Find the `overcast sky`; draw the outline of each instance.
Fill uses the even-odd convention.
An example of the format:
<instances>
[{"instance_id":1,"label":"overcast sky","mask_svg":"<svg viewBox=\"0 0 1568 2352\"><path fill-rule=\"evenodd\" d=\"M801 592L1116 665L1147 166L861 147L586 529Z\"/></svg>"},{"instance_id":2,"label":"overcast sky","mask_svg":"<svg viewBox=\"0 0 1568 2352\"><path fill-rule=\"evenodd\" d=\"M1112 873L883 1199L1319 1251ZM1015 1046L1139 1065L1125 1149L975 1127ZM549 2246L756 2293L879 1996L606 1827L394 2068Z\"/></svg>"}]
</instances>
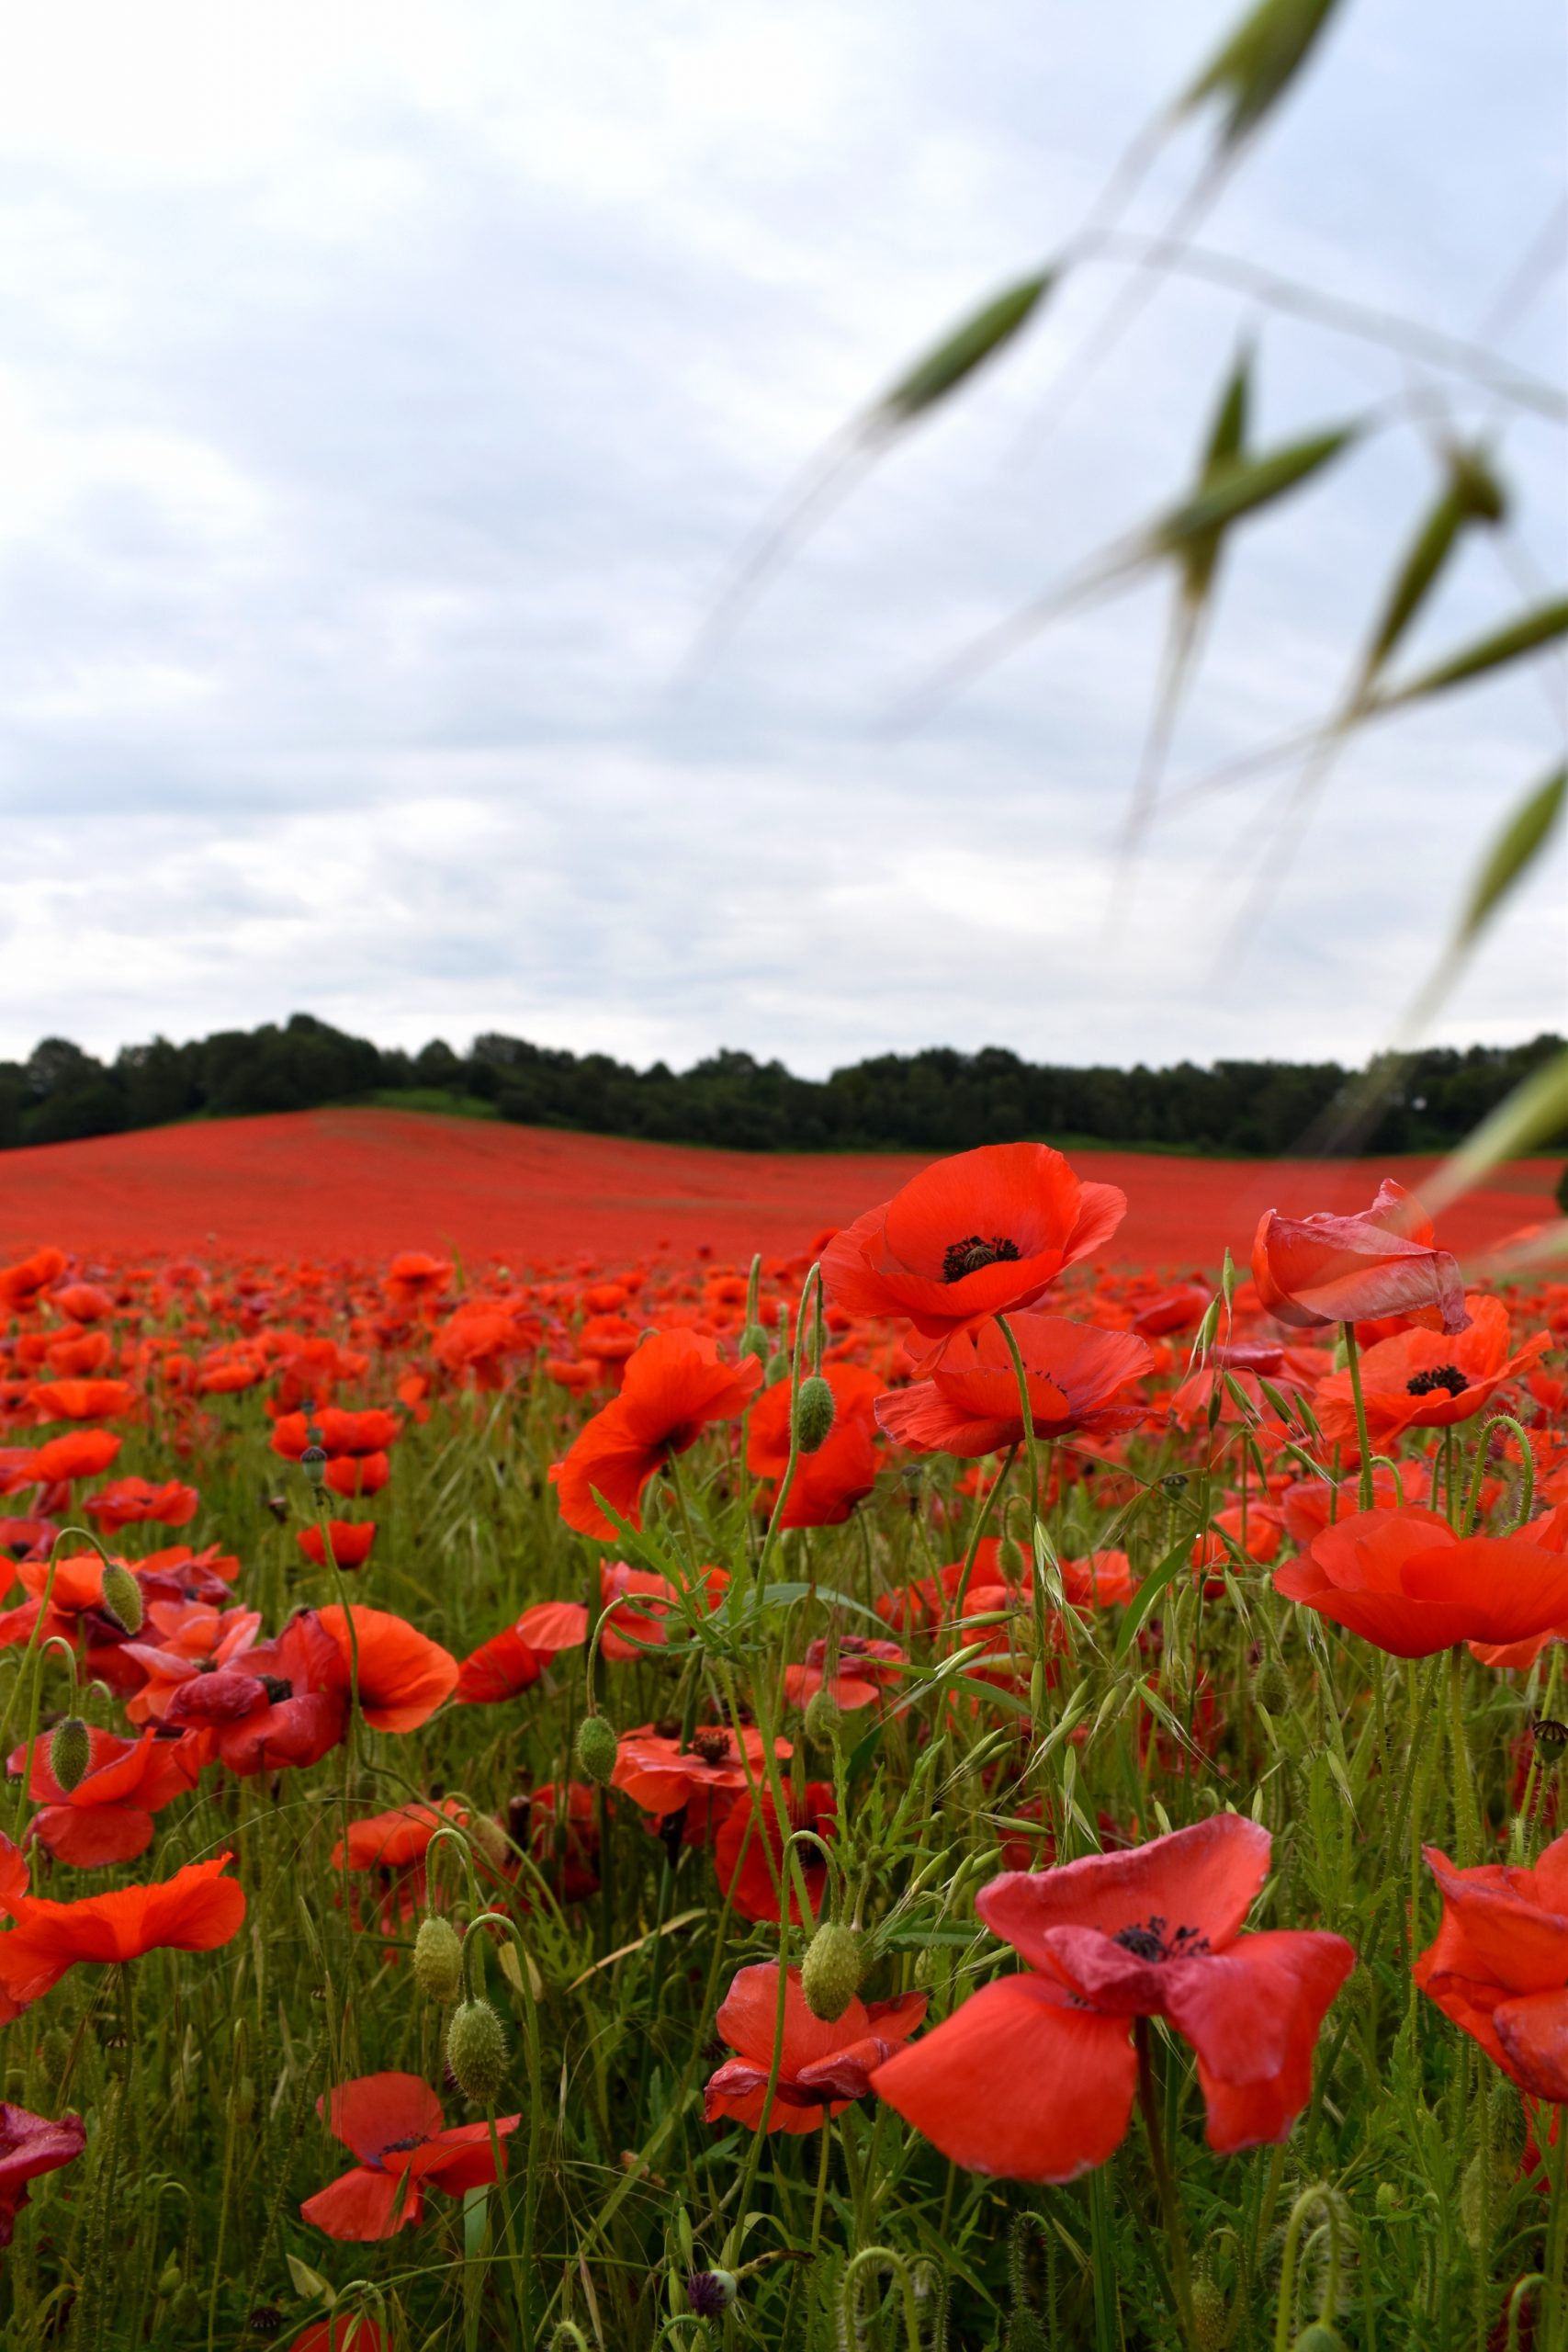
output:
<instances>
[{"instance_id":1,"label":"overcast sky","mask_svg":"<svg viewBox=\"0 0 1568 2352\"><path fill-rule=\"evenodd\" d=\"M1052 378L1122 279L1086 273L1010 360L888 459L805 546L699 677L670 684L739 546L834 431L962 311L1066 237L1139 125L1201 63L1239 0L433 0L431 6L58 1L12 19L0 111L0 1055L63 1033L97 1050L309 1011L390 1044L494 1028L644 1062L742 1046L812 1073L880 1049L998 1042L1057 1061L1370 1053L1424 973L1499 813L1561 755L1564 679L1549 662L1371 733L1341 760L1245 954L1227 950L1242 851L1280 811L1277 783L1199 805L1158 832L1135 889L1109 915L1115 854L1169 617L1163 579L1055 628L908 735L886 720L912 681L1174 494L1242 335L1255 335L1259 443L1444 384L1454 426L1486 431L1516 498L1511 538L1477 541L1407 650L1408 670L1497 623L1564 571L1563 436L1558 426L1204 288L1168 288L1050 438L1035 430ZM1344 0L1311 69L1200 232L1203 244L1461 334L1475 332L1551 220L1564 179L1565 23L1557 0ZM1169 772L1175 784L1329 708L1435 478L1427 442L1385 429L1334 476L1235 545ZM1444 1037L1516 1039L1568 1018L1562 844L1501 923L1438 1027ZM1508 302L1505 350L1523 368L1562 374L1562 253ZM1128 225L1160 228L1205 150L1195 127L1147 184Z\"/></svg>"}]
</instances>

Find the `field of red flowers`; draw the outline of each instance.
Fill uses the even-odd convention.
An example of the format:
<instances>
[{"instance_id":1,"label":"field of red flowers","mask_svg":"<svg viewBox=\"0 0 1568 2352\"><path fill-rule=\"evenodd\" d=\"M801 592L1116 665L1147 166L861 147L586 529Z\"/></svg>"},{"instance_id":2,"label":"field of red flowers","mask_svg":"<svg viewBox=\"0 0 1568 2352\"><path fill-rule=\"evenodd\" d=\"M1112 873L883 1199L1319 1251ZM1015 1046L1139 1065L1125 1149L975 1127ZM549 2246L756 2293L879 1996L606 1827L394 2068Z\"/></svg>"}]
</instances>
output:
<instances>
[{"instance_id":1,"label":"field of red flowers","mask_svg":"<svg viewBox=\"0 0 1568 2352\"><path fill-rule=\"evenodd\" d=\"M66 1222L76 1248L134 1256L151 1253L384 1259L410 1246L545 1269L582 1257L691 1260L701 1247L726 1261L803 1249L815 1234L907 1181L921 1164L915 1158L776 1155L711 1151L388 1110L354 1108L195 1124L7 1153L0 1163L0 1249L18 1250ZM1115 1151L1077 1151L1074 1165L1126 1193L1129 1209L1107 1252L1118 1265L1218 1268L1225 1248L1243 1257L1260 1213L1269 1205L1353 1209L1387 1172L1416 1190L1432 1163L1410 1159L1378 1164L1233 1161ZM1450 1211L1445 1228L1454 1247L1472 1254L1551 1216L1561 1161L1537 1159L1502 1167Z\"/></svg>"},{"instance_id":2,"label":"field of red flowers","mask_svg":"<svg viewBox=\"0 0 1568 2352\"><path fill-rule=\"evenodd\" d=\"M1568 1591L1568 1282L1475 1280L1472 1259L1548 1212L1552 1169L1525 1165L1432 1227L1399 1171L1260 1169L996 1146L934 1163L766 1161L349 1112L172 1131L7 1157L0 1283L0 1746L9 1774L0 1840L0 2339L10 2352L295 2346L306 2352L1123 2352L1568 2346L1568 1836L1562 1834Z\"/></svg>"}]
</instances>

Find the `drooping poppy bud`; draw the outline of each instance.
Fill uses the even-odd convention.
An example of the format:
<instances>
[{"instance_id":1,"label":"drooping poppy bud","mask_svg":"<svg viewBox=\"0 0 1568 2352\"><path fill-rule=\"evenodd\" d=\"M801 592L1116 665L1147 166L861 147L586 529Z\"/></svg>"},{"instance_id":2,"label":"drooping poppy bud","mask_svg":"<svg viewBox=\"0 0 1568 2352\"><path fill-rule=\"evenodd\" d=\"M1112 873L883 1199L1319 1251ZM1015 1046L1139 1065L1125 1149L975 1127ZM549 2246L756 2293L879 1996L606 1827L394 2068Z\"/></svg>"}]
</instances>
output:
<instances>
[{"instance_id":1,"label":"drooping poppy bud","mask_svg":"<svg viewBox=\"0 0 1568 2352\"><path fill-rule=\"evenodd\" d=\"M802 1963L801 1984L806 2004L815 2017L826 2022L834 2022L842 2016L857 1992L863 1974L860 1936L843 1922L824 1921L817 1929Z\"/></svg>"},{"instance_id":2,"label":"drooping poppy bud","mask_svg":"<svg viewBox=\"0 0 1568 2352\"><path fill-rule=\"evenodd\" d=\"M105 1611L128 1634L133 1636L141 1631L144 1616L144 1605L141 1586L133 1574L120 1562L108 1562L104 1567L102 1578L102 1599Z\"/></svg>"},{"instance_id":3,"label":"drooping poppy bud","mask_svg":"<svg viewBox=\"0 0 1568 2352\"><path fill-rule=\"evenodd\" d=\"M61 1722L51 1736L49 1750L50 1770L62 1790L68 1794L80 1784L89 1768L91 1750L87 1727L81 1718L71 1715Z\"/></svg>"},{"instance_id":4,"label":"drooping poppy bud","mask_svg":"<svg viewBox=\"0 0 1568 2352\"><path fill-rule=\"evenodd\" d=\"M825 1681L812 1695L805 1710L804 1722L807 1738L814 1747L828 1747L833 1744L841 1730L842 1712Z\"/></svg>"},{"instance_id":5,"label":"drooping poppy bud","mask_svg":"<svg viewBox=\"0 0 1568 2352\"><path fill-rule=\"evenodd\" d=\"M1228 2335L1228 2311L1224 2296L1214 2278L1207 2272L1200 2272L1191 2282L1191 2307L1196 2342L1201 2352L1221 2352Z\"/></svg>"},{"instance_id":6,"label":"drooping poppy bud","mask_svg":"<svg viewBox=\"0 0 1568 2352\"><path fill-rule=\"evenodd\" d=\"M417 1989L426 2000L445 2005L457 2001L461 1984L461 1942L448 1920L431 1914L422 1921L416 1936L413 1955L413 1972Z\"/></svg>"},{"instance_id":7,"label":"drooping poppy bud","mask_svg":"<svg viewBox=\"0 0 1568 2352\"><path fill-rule=\"evenodd\" d=\"M832 1430L836 1408L833 1392L828 1381L819 1374L814 1374L802 1382L795 1402L795 1426L800 1453L810 1455L819 1451Z\"/></svg>"},{"instance_id":8,"label":"drooping poppy bud","mask_svg":"<svg viewBox=\"0 0 1568 2352\"><path fill-rule=\"evenodd\" d=\"M446 2032L446 2060L460 2091L478 2105L491 2106L507 2075L509 2055L505 2030L494 2008L483 1998L469 1998L455 2009Z\"/></svg>"},{"instance_id":9,"label":"drooping poppy bud","mask_svg":"<svg viewBox=\"0 0 1568 2352\"><path fill-rule=\"evenodd\" d=\"M720 2269L694 2271L686 2279L686 2291L689 2306L694 2315L702 2319L719 2318L737 2301L739 2283L733 2273Z\"/></svg>"},{"instance_id":10,"label":"drooping poppy bud","mask_svg":"<svg viewBox=\"0 0 1568 2352\"><path fill-rule=\"evenodd\" d=\"M615 1770L618 1754L618 1742L614 1727L603 1714L595 1713L585 1717L579 1727L576 1741L577 1758L586 1777L599 1787L608 1787Z\"/></svg>"}]
</instances>

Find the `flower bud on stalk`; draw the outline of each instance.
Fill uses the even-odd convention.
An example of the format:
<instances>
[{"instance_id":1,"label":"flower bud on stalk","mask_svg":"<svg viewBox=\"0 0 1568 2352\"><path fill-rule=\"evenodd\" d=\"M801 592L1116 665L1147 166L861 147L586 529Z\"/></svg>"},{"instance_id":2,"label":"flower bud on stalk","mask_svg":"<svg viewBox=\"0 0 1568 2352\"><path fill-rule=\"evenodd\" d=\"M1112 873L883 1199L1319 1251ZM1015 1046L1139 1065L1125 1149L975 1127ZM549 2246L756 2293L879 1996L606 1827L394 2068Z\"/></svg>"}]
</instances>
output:
<instances>
[{"instance_id":1,"label":"flower bud on stalk","mask_svg":"<svg viewBox=\"0 0 1568 2352\"><path fill-rule=\"evenodd\" d=\"M687 2299L692 2312L701 2319L718 2318L737 2301L739 2282L732 2272L715 2269L693 2272L686 2281Z\"/></svg>"},{"instance_id":2,"label":"flower bud on stalk","mask_svg":"<svg viewBox=\"0 0 1568 2352\"><path fill-rule=\"evenodd\" d=\"M505 2032L499 2016L489 2002L478 1997L466 2000L455 2010L447 2029L446 2058L460 2091L475 2104L492 2105L508 2072L508 2051Z\"/></svg>"},{"instance_id":3,"label":"flower bud on stalk","mask_svg":"<svg viewBox=\"0 0 1568 2352\"><path fill-rule=\"evenodd\" d=\"M824 1684L814 1692L805 1710L804 1724L807 1739L815 1747L825 1748L833 1745L842 1730L842 1713L829 1689Z\"/></svg>"},{"instance_id":4,"label":"flower bud on stalk","mask_svg":"<svg viewBox=\"0 0 1568 2352\"><path fill-rule=\"evenodd\" d=\"M1227 2338L1228 2312L1224 2296L1213 2278L1206 2273L1201 2273L1192 2279L1191 2304L1196 2341L1201 2352L1220 2352Z\"/></svg>"},{"instance_id":5,"label":"flower bud on stalk","mask_svg":"<svg viewBox=\"0 0 1568 2352\"><path fill-rule=\"evenodd\" d=\"M319 1442L312 1442L307 1444L299 1457L300 1467L309 1484L312 1488L319 1489L324 1485L328 1460L325 1451Z\"/></svg>"},{"instance_id":6,"label":"flower bud on stalk","mask_svg":"<svg viewBox=\"0 0 1568 2352\"><path fill-rule=\"evenodd\" d=\"M121 1562L109 1562L104 1566L102 1579L103 1608L127 1634L133 1636L141 1631L144 1616L144 1604L141 1587L135 1576Z\"/></svg>"},{"instance_id":7,"label":"flower bud on stalk","mask_svg":"<svg viewBox=\"0 0 1568 2352\"><path fill-rule=\"evenodd\" d=\"M833 1428L836 1408L832 1391L828 1380L819 1374L813 1374L802 1382L795 1402L795 1430L800 1453L810 1455L820 1450Z\"/></svg>"},{"instance_id":8,"label":"flower bud on stalk","mask_svg":"<svg viewBox=\"0 0 1568 2352\"><path fill-rule=\"evenodd\" d=\"M91 1754L88 1729L82 1718L71 1716L62 1720L52 1732L49 1745L49 1761L51 1773L62 1791L69 1793L78 1786L87 1772Z\"/></svg>"},{"instance_id":9,"label":"flower bud on stalk","mask_svg":"<svg viewBox=\"0 0 1568 2352\"><path fill-rule=\"evenodd\" d=\"M584 1717L579 1727L576 1741L576 1751L579 1762L586 1777L599 1787L609 1786L618 1755L618 1742L614 1727L604 1715L596 1713Z\"/></svg>"},{"instance_id":10,"label":"flower bud on stalk","mask_svg":"<svg viewBox=\"0 0 1568 2352\"><path fill-rule=\"evenodd\" d=\"M834 2022L841 2017L857 1992L863 1974L861 1939L856 1931L842 1922L824 1921L818 1928L806 1953L802 1968L801 1985L810 2013L825 2022Z\"/></svg>"},{"instance_id":11,"label":"flower bud on stalk","mask_svg":"<svg viewBox=\"0 0 1568 2352\"><path fill-rule=\"evenodd\" d=\"M422 1921L415 1940L412 1963L416 1987L424 1999L445 2005L457 2001L461 1987L461 1942L450 1921L432 1914Z\"/></svg>"}]
</instances>

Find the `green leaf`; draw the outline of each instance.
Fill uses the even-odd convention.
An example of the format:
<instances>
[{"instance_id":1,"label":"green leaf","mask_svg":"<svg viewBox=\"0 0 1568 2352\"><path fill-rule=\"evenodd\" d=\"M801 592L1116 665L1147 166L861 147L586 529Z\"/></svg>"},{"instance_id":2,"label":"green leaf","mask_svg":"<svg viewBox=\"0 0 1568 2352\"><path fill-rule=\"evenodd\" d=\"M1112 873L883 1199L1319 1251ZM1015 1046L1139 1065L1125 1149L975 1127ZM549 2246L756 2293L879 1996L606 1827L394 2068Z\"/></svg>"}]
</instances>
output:
<instances>
[{"instance_id":1,"label":"green leaf","mask_svg":"<svg viewBox=\"0 0 1568 2352\"><path fill-rule=\"evenodd\" d=\"M1568 766L1560 766L1517 805L1495 840L1479 871L1460 927L1459 944L1469 944L1528 869L1553 832L1561 815L1568 791Z\"/></svg>"},{"instance_id":2,"label":"green leaf","mask_svg":"<svg viewBox=\"0 0 1568 2352\"><path fill-rule=\"evenodd\" d=\"M1222 151L1233 148L1258 124L1285 94L1321 34L1336 5L1336 0L1264 0L1235 28L1205 69L1177 102L1178 113L1190 112L1215 96L1224 101L1220 140Z\"/></svg>"},{"instance_id":3,"label":"green leaf","mask_svg":"<svg viewBox=\"0 0 1568 2352\"><path fill-rule=\"evenodd\" d=\"M880 399L873 412L873 423L903 425L945 399L1021 330L1052 288L1056 273L1047 269L1025 278L988 300L918 362Z\"/></svg>"},{"instance_id":4,"label":"green leaf","mask_svg":"<svg viewBox=\"0 0 1568 2352\"><path fill-rule=\"evenodd\" d=\"M1555 641L1568 631L1568 596L1540 605L1501 630L1490 634L1402 687L1371 699L1366 707L1381 712L1402 707L1425 696L1442 692L1503 667Z\"/></svg>"},{"instance_id":5,"label":"green leaf","mask_svg":"<svg viewBox=\"0 0 1568 2352\"><path fill-rule=\"evenodd\" d=\"M1143 1582L1134 1600L1123 1613L1114 1653L1114 1660L1119 1663L1131 1648L1142 1626L1152 1612L1156 1604L1188 1559L1192 1540L1190 1533L1185 1533Z\"/></svg>"}]
</instances>

